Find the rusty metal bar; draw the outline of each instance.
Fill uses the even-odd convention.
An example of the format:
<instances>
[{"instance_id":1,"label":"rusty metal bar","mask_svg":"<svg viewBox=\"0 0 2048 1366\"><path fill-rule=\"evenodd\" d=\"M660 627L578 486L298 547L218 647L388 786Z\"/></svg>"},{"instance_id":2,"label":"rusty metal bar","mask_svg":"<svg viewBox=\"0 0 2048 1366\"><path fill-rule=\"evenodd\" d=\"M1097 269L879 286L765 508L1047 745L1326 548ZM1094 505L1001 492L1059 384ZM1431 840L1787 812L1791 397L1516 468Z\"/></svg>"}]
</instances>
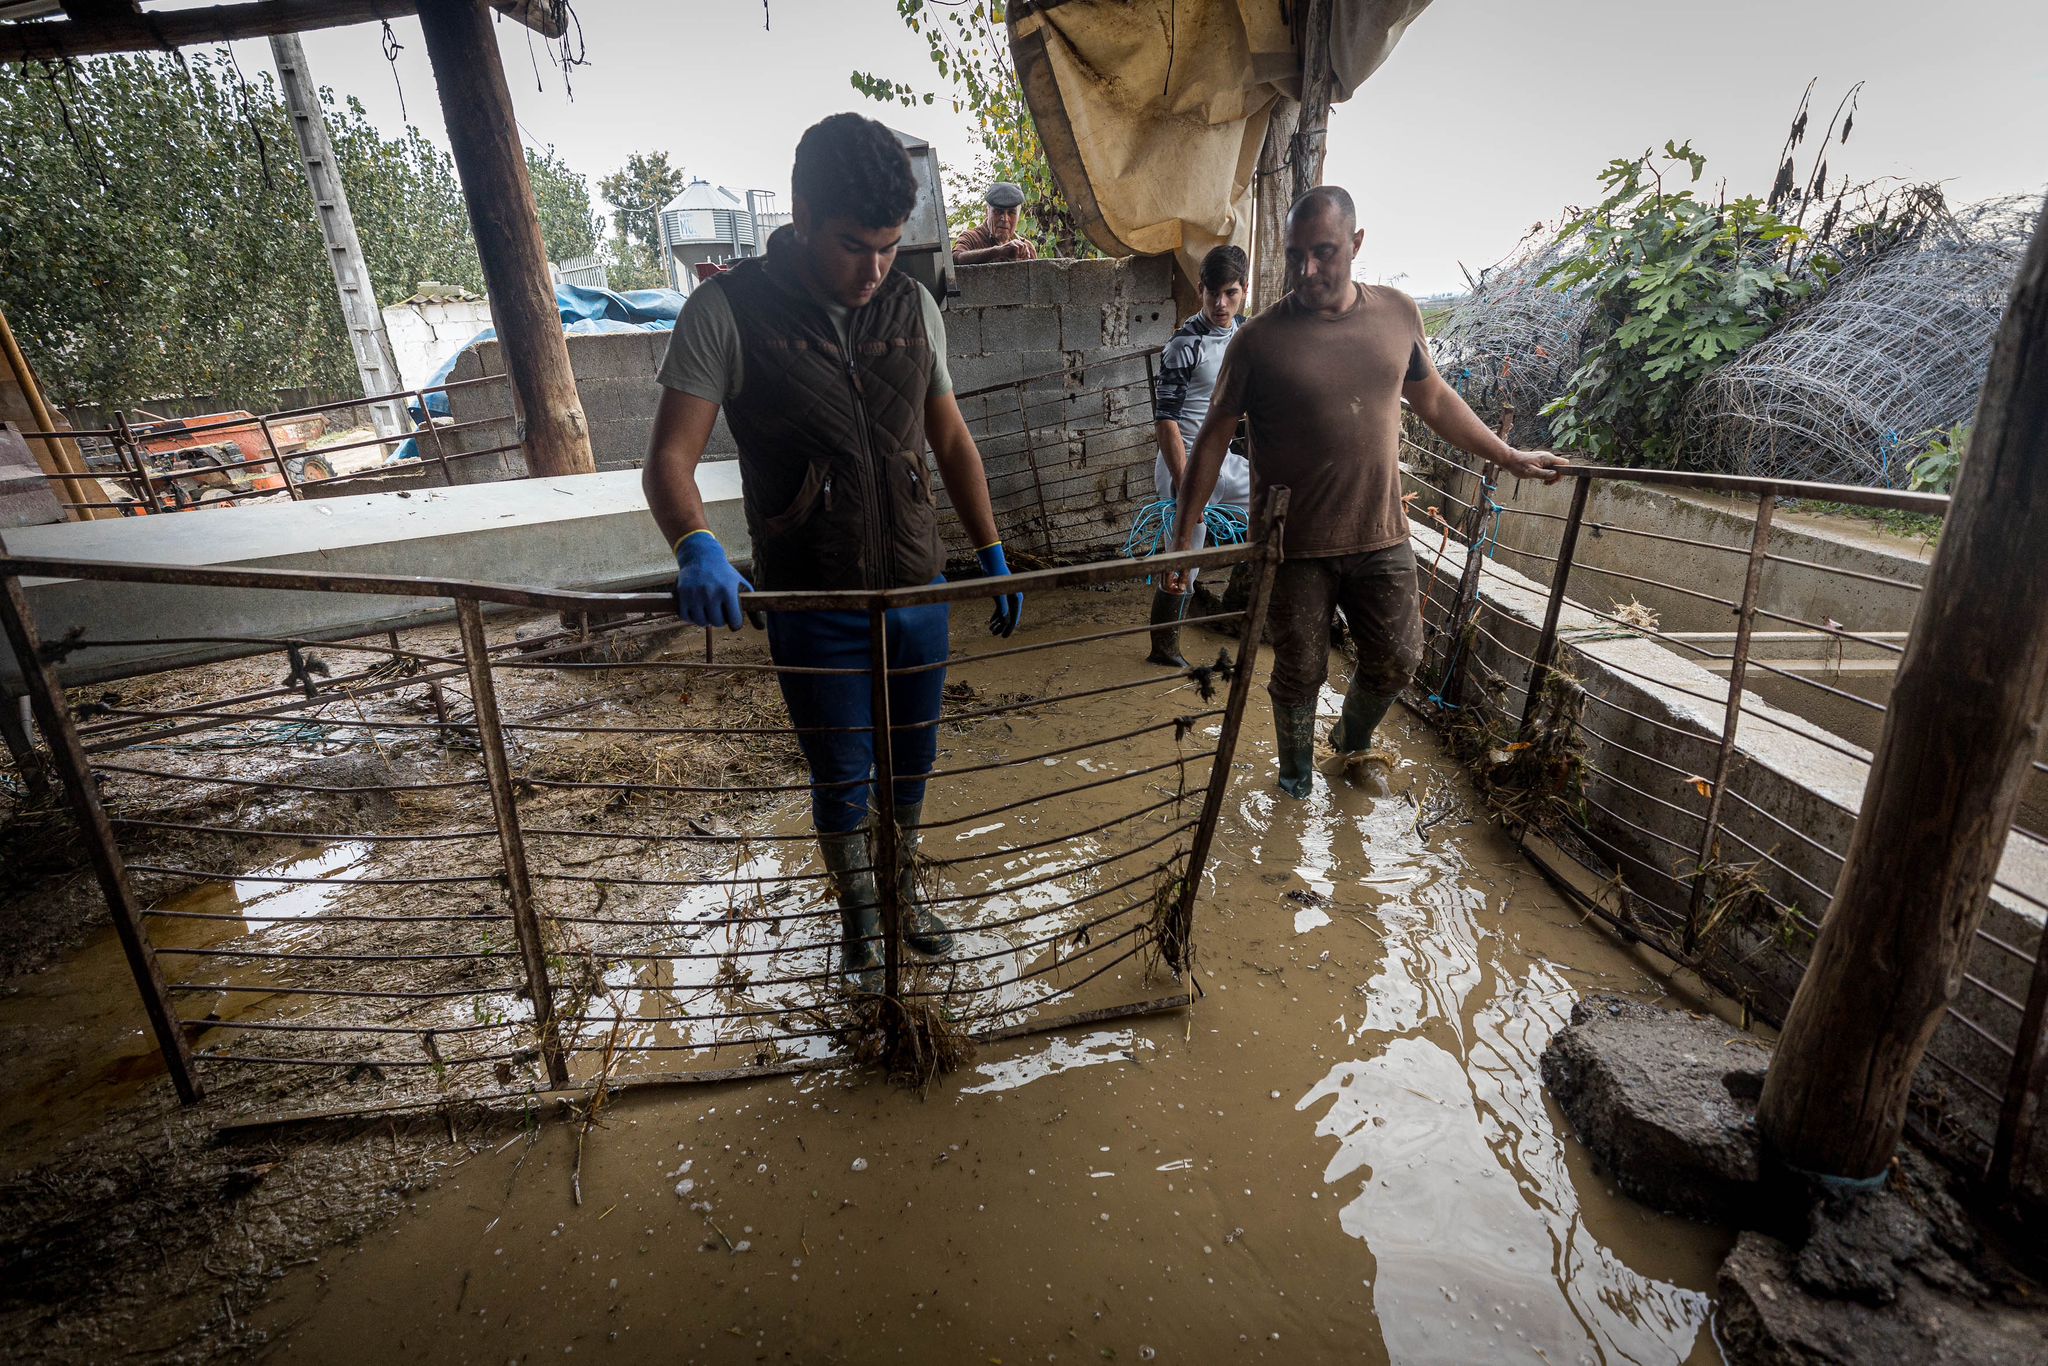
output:
<instances>
[{"instance_id":1,"label":"rusty metal bar","mask_svg":"<svg viewBox=\"0 0 2048 1366\"><path fill-rule=\"evenodd\" d=\"M275 462L281 479L290 499L296 501L303 498L285 460L279 450L267 415L257 419L263 437L270 454L270 459Z\"/></svg>"},{"instance_id":2,"label":"rusty metal bar","mask_svg":"<svg viewBox=\"0 0 2048 1366\"><path fill-rule=\"evenodd\" d=\"M1201 813L1189 848L1176 914L1191 938L1195 906L1231 778L1232 759L1252 687L1275 572L1282 557L1282 540L1290 494L1286 486L1273 486L1267 493L1259 530L1257 572L1250 587L1237 662L1210 771ZM1180 975L1185 964L1169 964Z\"/></svg>"},{"instance_id":3,"label":"rusty metal bar","mask_svg":"<svg viewBox=\"0 0 2048 1366\"><path fill-rule=\"evenodd\" d=\"M66 707L64 693L48 660L43 656L28 603L17 577L0 578L0 621L11 644L50 753L84 839L85 852L111 912L116 931L171 1078L181 1100L189 1104L202 1097L187 1040L177 1025L167 986L141 921L141 908L130 883L118 843Z\"/></svg>"},{"instance_id":4,"label":"rusty metal bar","mask_svg":"<svg viewBox=\"0 0 2048 1366\"><path fill-rule=\"evenodd\" d=\"M902 959L899 832L894 821L895 772L889 689L887 608L877 604L869 613L870 692L874 759L872 860L881 909L884 950L884 996L898 1000L901 985Z\"/></svg>"},{"instance_id":5,"label":"rusty metal bar","mask_svg":"<svg viewBox=\"0 0 2048 1366\"><path fill-rule=\"evenodd\" d=\"M1691 888L1682 945L1687 956L1697 949L1698 928L1706 892L1706 868L1713 859L1720 832L1723 792L1732 763L1749 657L1749 649L1761 576L1773 518L1775 493L1764 491L1758 498L1754 529L1737 618L1736 636L1731 653L1728 690L1722 731L1708 795L1708 806Z\"/></svg>"},{"instance_id":6,"label":"rusty metal bar","mask_svg":"<svg viewBox=\"0 0 2048 1366\"><path fill-rule=\"evenodd\" d=\"M1039 530L1042 549L1048 558L1054 553L1051 521L1045 498L1044 487L1037 459L1035 429L1028 419L1022 400L1022 388L1013 391L1025 444L1025 454L1035 493L1039 516Z\"/></svg>"},{"instance_id":7,"label":"rusty metal bar","mask_svg":"<svg viewBox=\"0 0 2048 1366\"><path fill-rule=\"evenodd\" d=\"M1529 672L1525 705L1520 730L1525 737L1553 663L1561 610L1565 599L1578 536L1583 522L1591 488L1591 480L1580 480L1575 484L1565 524L1561 534L1545 615L1533 653Z\"/></svg>"},{"instance_id":8,"label":"rusty metal bar","mask_svg":"<svg viewBox=\"0 0 2048 1366\"><path fill-rule=\"evenodd\" d=\"M552 1085L566 1085L568 1073L553 1000L546 955L528 873L528 867L497 704L480 604L472 598L461 598L455 605L471 687L471 699L503 854L506 887L533 1006L541 1050Z\"/></svg>"},{"instance_id":9,"label":"rusty metal bar","mask_svg":"<svg viewBox=\"0 0 2048 1366\"><path fill-rule=\"evenodd\" d=\"M142 490L142 500L150 513L162 512L153 480L150 475L142 452L135 442L124 412L118 411L114 414L116 425L116 434L113 439L118 459L132 460L136 478Z\"/></svg>"},{"instance_id":10,"label":"rusty metal bar","mask_svg":"<svg viewBox=\"0 0 2048 1366\"><path fill-rule=\"evenodd\" d=\"M1988 1176L1993 1189L2002 1193L2012 1192L2018 1175L2030 1158L2048 1087L2048 933L2044 936L2037 948L2029 992L2016 1040L2016 1047L2001 1106Z\"/></svg>"}]
</instances>

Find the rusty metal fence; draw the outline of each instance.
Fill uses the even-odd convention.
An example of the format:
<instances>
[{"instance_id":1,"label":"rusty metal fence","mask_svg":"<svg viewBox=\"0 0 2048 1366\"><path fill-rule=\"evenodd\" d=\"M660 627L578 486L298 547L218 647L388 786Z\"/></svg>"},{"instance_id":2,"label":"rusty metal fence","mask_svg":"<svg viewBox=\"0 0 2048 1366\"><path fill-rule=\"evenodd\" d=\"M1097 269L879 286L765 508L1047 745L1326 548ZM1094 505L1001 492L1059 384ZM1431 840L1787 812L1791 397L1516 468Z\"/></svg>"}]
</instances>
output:
<instances>
[{"instance_id":1,"label":"rusty metal fence","mask_svg":"<svg viewBox=\"0 0 2048 1366\"><path fill-rule=\"evenodd\" d=\"M777 666L754 634L686 633L664 594L537 591L456 581L197 569L0 557L0 610L45 742L34 757L68 800L173 1081L186 1101L211 1092L240 1121L581 1088L764 1075L861 1060L896 1064L953 1039L998 1037L1186 1003L1194 918L1252 674L1227 656L1181 673L1140 664L1146 623L1135 611L1088 620L1086 590L1138 578L1160 565L1119 561L884 592L750 594L751 613L851 613L883 661L894 609L944 603L965 609L1017 590L1042 624L1012 642L992 641L963 610L937 722L891 718L893 686L915 669ZM837 968L838 912L813 842L797 735L773 690L788 676L858 674L870 697L876 792L890 793L895 740L925 724L940 730L916 873L926 898L959 927L951 957L922 963L904 953L898 879L879 875L886 969L878 994L850 991ZM340 641L254 636L169 641L40 628L23 578L93 579L219 594L352 593L444 606L431 624ZM201 645L219 661L67 694L61 676L98 653ZM1189 566L1258 569L1248 607L1203 619L1257 641L1279 541L1270 520L1255 543L1168 558ZM876 870L896 867L896 828L874 822Z\"/></svg>"},{"instance_id":2,"label":"rusty metal fence","mask_svg":"<svg viewBox=\"0 0 2048 1366\"><path fill-rule=\"evenodd\" d=\"M1420 519L1427 654L1410 701L1446 728L1538 865L1592 916L1693 972L1772 1026L1783 1020L1844 858L1870 753L1800 714L1802 696L1881 719L1884 700L1844 685L1842 650L1895 661L1906 636L1791 610L1773 580L1792 571L1912 595L1919 583L1802 558L1772 534L1781 498L1941 517L1949 500L1936 495L1674 471L1574 467L1563 512L1501 503L1488 476L1442 444L1406 440L1403 461ZM1915 1087L1921 1136L2001 1189L2047 1186L2037 1134L2048 1071L2048 954L2043 953L2042 912L2048 909L2048 836L2018 824L1962 982ZM1588 513L1595 489L1619 484L1705 493L1747 504L1748 537L1740 544L1604 521ZM1633 596L1650 590L1724 616L1733 632L1668 631ZM1758 657L1759 621L1834 651L1834 672ZM1678 549L1707 552L1720 568L1677 576L1664 567ZM1547 570L1549 582L1505 568L1503 556ZM1604 565L1584 562L1585 538L1602 538ZM1761 679L1775 683L1780 706L1756 695ZM1802 756L1828 772L1789 773Z\"/></svg>"},{"instance_id":3,"label":"rusty metal fence","mask_svg":"<svg viewBox=\"0 0 2048 1366\"><path fill-rule=\"evenodd\" d=\"M428 412L427 393L445 394L479 385L510 386L505 375L491 375L247 416L232 414L205 421L180 421L174 433L181 449L198 445L235 445L244 448L243 458L179 466L148 450L150 427L132 422L125 411L114 410L110 426L94 429L20 432L23 438L39 447L59 471L40 473L67 512L115 511L124 514L185 511L282 493L289 500L304 499L309 482L344 491L371 491L392 472L382 464L358 471L309 475L309 461L327 465L334 457L372 449L386 456L409 440L418 440L421 465L439 468L444 484L459 483L451 468L455 463L518 449L516 439L474 449L450 441L493 421L431 421L415 430L291 450L281 434L301 420L336 412L349 413L387 403L404 403ZM79 451L86 467L83 472L64 470L69 454ZM96 483L113 497L93 499L87 486Z\"/></svg>"}]
</instances>

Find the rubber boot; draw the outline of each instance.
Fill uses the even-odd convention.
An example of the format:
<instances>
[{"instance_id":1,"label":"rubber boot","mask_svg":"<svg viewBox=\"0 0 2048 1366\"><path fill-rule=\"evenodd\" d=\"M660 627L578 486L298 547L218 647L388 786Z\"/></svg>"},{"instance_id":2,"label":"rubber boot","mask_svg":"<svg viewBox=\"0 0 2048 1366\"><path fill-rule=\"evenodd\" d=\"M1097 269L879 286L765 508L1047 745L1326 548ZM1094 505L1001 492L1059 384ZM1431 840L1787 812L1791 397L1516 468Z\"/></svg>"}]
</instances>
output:
<instances>
[{"instance_id":1,"label":"rubber boot","mask_svg":"<svg viewBox=\"0 0 2048 1366\"><path fill-rule=\"evenodd\" d=\"M1338 755L1347 759L1370 752L1376 729L1393 705L1395 698L1366 692L1355 680L1347 690L1341 715L1330 735L1330 743Z\"/></svg>"},{"instance_id":2,"label":"rubber boot","mask_svg":"<svg viewBox=\"0 0 2048 1366\"><path fill-rule=\"evenodd\" d=\"M1155 589L1150 612L1151 646L1148 662L1156 665L1184 669L1189 666L1178 650L1179 624L1184 615L1187 597Z\"/></svg>"},{"instance_id":3,"label":"rubber boot","mask_svg":"<svg viewBox=\"0 0 2048 1366\"><path fill-rule=\"evenodd\" d=\"M1306 798L1313 784L1314 729L1315 710L1313 705L1283 706L1276 703L1273 707L1279 763L1277 785L1284 794L1297 799Z\"/></svg>"},{"instance_id":4,"label":"rubber boot","mask_svg":"<svg viewBox=\"0 0 2048 1366\"><path fill-rule=\"evenodd\" d=\"M905 944L914 952L929 958L940 958L950 955L956 945L951 929L930 907L917 884L914 861L921 841L922 802L898 804L894 812L897 830L898 885Z\"/></svg>"},{"instance_id":5,"label":"rubber boot","mask_svg":"<svg viewBox=\"0 0 2048 1366\"><path fill-rule=\"evenodd\" d=\"M819 834L819 844L836 893L841 919L840 967L851 985L858 991L877 994L884 985L882 927L878 894L868 831L864 828L840 834Z\"/></svg>"}]
</instances>

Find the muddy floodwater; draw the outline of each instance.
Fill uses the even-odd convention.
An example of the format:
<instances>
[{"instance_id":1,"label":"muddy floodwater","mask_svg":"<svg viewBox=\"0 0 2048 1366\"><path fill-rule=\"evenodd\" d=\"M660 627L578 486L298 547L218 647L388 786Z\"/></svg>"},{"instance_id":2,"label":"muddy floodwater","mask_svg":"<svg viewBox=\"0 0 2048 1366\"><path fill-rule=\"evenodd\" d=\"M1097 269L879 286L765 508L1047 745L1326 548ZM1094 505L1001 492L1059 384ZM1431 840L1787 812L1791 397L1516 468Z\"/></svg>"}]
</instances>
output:
<instances>
[{"instance_id":1,"label":"muddy floodwater","mask_svg":"<svg viewBox=\"0 0 2048 1366\"><path fill-rule=\"evenodd\" d=\"M1710 1294L1729 1234L1650 1212L1613 1192L1544 1095L1537 1059L1580 995L1596 991L1696 1006L1567 905L1491 824L1429 729L1398 710L1386 732L1399 761L1387 781L1326 776L1300 804L1274 792L1270 713L1255 693L1195 930L1201 999L1191 1008L993 1044L921 1095L848 1070L621 1092L581 1141L568 1122L505 1130L353 1246L331 1248L289 1271L240 1319L268 1335L267 1362L1027 1362L1232 1361L1717 1363ZM51 1107L8 1106L13 1166L27 1167L136 1085L160 1086L112 945L104 939L0 1005L8 1017L68 1020L74 1063L30 1076ZM331 889L251 884L212 894L277 917L277 934L317 919ZM1054 716L959 743L954 759L1057 746L1069 721ZM348 881L366 867L363 846L340 842L291 855L290 871ZM1142 597L1073 594L1058 629L1135 619ZM1068 684L1134 672L1141 644L1101 641ZM1086 822L1086 808L1014 813L1008 840ZM55 1085L83 1053L103 1069L83 1085ZM808 846L791 845L763 875L807 866ZM804 812L793 800L770 813L776 828L798 828ZM826 962L826 936L790 950ZM980 779L992 794L1017 780L1000 770ZM1337 714L1342 662L1323 709ZM1217 643L1190 631L1190 654Z\"/></svg>"}]
</instances>

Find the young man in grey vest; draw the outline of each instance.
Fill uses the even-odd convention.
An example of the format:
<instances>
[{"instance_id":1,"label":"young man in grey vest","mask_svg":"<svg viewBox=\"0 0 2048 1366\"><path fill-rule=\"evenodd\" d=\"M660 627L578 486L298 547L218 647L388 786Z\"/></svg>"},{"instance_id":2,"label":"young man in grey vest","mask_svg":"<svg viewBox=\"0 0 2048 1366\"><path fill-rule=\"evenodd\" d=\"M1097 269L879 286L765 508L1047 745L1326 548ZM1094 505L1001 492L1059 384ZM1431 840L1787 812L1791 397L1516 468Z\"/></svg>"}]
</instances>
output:
<instances>
[{"instance_id":1,"label":"young man in grey vest","mask_svg":"<svg viewBox=\"0 0 2048 1366\"><path fill-rule=\"evenodd\" d=\"M1444 440L1510 474L1556 482L1555 455L1513 449L1483 423L1434 369L1417 304L1398 290L1355 283L1350 270L1362 237L1349 193L1329 185L1309 191L1289 210L1285 241L1291 292L1241 328L1229 348L1179 496L1175 549L1191 548L1199 510L1209 498L1240 416L1248 416L1254 493L1278 485L1291 491L1270 611L1273 661L1268 690L1274 710L1281 792L1300 799L1312 789L1316 698L1328 672L1329 630L1340 608L1359 654L1330 743L1346 760L1369 755L1374 731L1419 665L1422 641L1416 568L1400 483L1399 450L1403 401Z\"/></svg>"},{"instance_id":2,"label":"young man in grey vest","mask_svg":"<svg viewBox=\"0 0 2048 1366\"><path fill-rule=\"evenodd\" d=\"M916 194L908 155L883 124L849 113L829 117L806 131L795 152L791 223L772 234L767 253L697 286L682 311L659 376L664 387L642 481L649 507L677 556L677 613L690 624L738 629L744 620L739 594L752 591L709 530L694 475L720 409L736 441L755 580L763 591L895 588L936 582L945 562L924 452L927 445L986 575L1008 575L980 457L952 394L943 323L931 294L891 266ZM888 614L889 668L921 670L890 677L894 793L874 795L875 805L899 826L897 868L874 868L868 822L874 761L868 677L795 670L867 670L871 661L867 616L858 612L775 613L766 619L770 650L797 739L811 771L814 822L841 914L841 967L860 990L878 990L883 953L876 874L899 880L907 947L932 958L951 952L951 929L917 895L912 868L926 782L934 760L949 638L947 606L893 608ZM1007 637L1021 618L1021 593L1000 597L990 630Z\"/></svg>"}]
</instances>

